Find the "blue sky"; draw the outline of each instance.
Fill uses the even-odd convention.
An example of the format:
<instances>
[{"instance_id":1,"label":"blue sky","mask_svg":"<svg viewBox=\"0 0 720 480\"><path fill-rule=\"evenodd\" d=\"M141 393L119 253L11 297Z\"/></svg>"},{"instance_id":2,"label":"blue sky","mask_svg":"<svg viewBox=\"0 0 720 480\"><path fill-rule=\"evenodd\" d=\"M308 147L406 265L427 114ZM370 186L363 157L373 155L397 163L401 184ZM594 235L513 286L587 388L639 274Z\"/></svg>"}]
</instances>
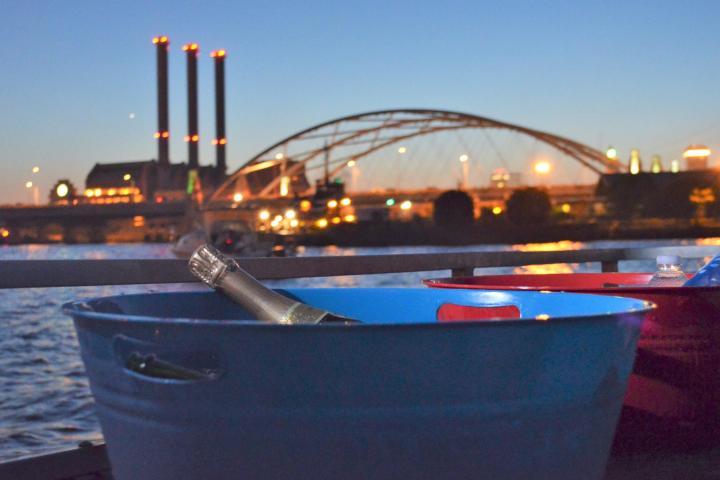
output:
<instances>
[{"instance_id":1,"label":"blue sky","mask_svg":"<svg viewBox=\"0 0 720 480\"><path fill-rule=\"evenodd\" d=\"M191 41L200 43L201 163L210 163L214 157L210 143L214 131L211 50L222 47L228 51L227 72L228 162L231 170L277 140L319 122L351 113L397 107L428 107L469 112L560 134L599 148L614 144L625 158L632 147L641 149L644 159L657 152L666 159L677 158L688 143L704 143L720 151L720 58L716 44L720 2L708 1L495 1L247 2L33 1L5 0L0 29L0 203L29 200L24 185L34 164L42 167L35 179L46 193L57 178L70 178L79 188L94 163L155 158L156 103L153 35L164 34L171 38L171 154L173 161L185 161L185 76L181 45Z\"/></svg>"}]
</instances>

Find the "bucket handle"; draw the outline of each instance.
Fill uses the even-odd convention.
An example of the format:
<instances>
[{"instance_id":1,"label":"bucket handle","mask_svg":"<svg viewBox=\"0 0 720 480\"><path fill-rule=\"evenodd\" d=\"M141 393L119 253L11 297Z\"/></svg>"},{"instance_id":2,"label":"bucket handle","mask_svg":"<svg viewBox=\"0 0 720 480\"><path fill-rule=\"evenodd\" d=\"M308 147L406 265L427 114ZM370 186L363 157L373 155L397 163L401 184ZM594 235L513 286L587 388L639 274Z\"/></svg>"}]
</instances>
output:
<instances>
[{"instance_id":1,"label":"bucket handle","mask_svg":"<svg viewBox=\"0 0 720 480\"><path fill-rule=\"evenodd\" d=\"M170 380L193 381L203 381L214 380L220 376L219 371L207 369L203 371L184 367L158 358L155 354L151 354L143 355L138 352L132 352L128 357L125 363L125 368L140 375L148 377Z\"/></svg>"},{"instance_id":2,"label":"bucket handle","mask_svg":"<svg viewBox=\"0 0 720 480\"><path fill-rule=\"evenodd\" d=\"M206 353L196 352L182 352L168 346L164 346L122 335L116 335L113 342L113 349L117 360L127 374L143 380L164 383L184 383L214 381L222 376L223 371L218 366L217 356ZM208 368L189 367L188 364L207 364Z\"/></svg>"}]
</instances>

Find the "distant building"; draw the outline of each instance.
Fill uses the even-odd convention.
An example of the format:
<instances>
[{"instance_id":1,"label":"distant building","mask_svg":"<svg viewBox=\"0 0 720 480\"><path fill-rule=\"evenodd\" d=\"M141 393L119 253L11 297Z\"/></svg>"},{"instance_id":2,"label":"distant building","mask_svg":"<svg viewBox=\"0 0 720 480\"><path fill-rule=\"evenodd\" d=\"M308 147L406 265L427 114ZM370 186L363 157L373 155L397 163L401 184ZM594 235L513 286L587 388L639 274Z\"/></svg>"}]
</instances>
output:
<instances>
[{"instance_id":1,"label":"distant building","mask_svg":"<svg viewBox=\"0 0 720 480\"><path fill-rule=\"evenodd\" d=\"M522 174L517 172L510 172L503 168L499 168L492 171L490 178L490 186L496 188L514 188L522 185Z\"/></svg>"},{"instance_id":2,"label":"distant building","mask_svg":"<svg viewBox=\"0 0 720 480\"><path fill-rule=\"evenodd\" d=\"M114 203L183 201L193 194L207 196L225 179L225 175L219 175L215 166L201 166L192 171L186 163L164 165L155 160L129 162L95 164L86 177L85 188L81 196L82 202L101 204Z\"/></svg>"},{"instance_id":3,"label":"distant building","mask_svg":"<svg viewBox=\"0 0 720 480\"><path fill-rule=\"evenodd\" d=\"M712 151L707 147L703 145L690 145L684 150L683 155L686 161L686 166L687 170L703 170L708 168L708 159Z\"/></svg>"},{"instance_id":4,"label":"distant building","mask_svg":"<svg viewBox=\"0 0 720 480\"><path fill-rule=\"evenodd\" d=\"M716 171L707 169L690 171L653 173L649 172L640 172L634 175L621 173L601 175L596 188L597 197L604 199L609 215L616 218L651 217L660 218L691 218L695 215L697 207L693 200L695 192L709 189L716 198L720 189L720 180ZM710 204L708 212L713 213L718 209Z\"/></svg>"}]
</instances>

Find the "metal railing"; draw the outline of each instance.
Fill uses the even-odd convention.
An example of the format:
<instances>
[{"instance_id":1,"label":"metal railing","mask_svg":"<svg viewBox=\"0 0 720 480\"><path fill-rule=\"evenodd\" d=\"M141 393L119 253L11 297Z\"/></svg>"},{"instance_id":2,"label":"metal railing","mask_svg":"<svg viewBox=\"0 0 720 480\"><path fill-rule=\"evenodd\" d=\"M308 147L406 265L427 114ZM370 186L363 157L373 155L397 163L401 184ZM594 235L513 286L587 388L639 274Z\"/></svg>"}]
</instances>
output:
<instances>
[{"instance_id":1,"label":"metal railing","mask_svg":"<svg viewBox=\"0 0 720 480\"><path fill-rule=\"evenodd\" d=\"M618 272L620 262L631 260L648 260L664 254L676 254L686 258L699 258L712 256L720 250L720 246L668 246L666 247L574 250L534 252L503 251L483 252L455 252L431 254L408 254L386 255L271 258L238 258L240 265L257 278L267 280L312 277L398 273L449 270L452 276L469 276L474 274L476 268L488 268L565 263L600 263L602 272ZM0 261L0 289L20 288L179 283L189 283L197 281L189 272L186 260L137 259L133 260L10 260Z\"/></svg>"}]
</instances>

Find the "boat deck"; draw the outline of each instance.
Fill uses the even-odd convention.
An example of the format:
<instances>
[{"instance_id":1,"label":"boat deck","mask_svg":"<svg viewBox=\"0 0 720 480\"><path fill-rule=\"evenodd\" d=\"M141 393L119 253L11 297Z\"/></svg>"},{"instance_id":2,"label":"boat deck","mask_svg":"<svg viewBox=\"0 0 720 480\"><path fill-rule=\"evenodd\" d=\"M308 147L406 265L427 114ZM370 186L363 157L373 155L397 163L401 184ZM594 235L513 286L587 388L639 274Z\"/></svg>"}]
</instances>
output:
<instances>
[{"instance_id":1,"label":"boat deck","mask_svg":"<svg viewBox=\"0 0 720 480\"><path fill-rule=\"evenodd\" d=\"M683 479L702 480L720 480L720 446L682 453L662 451L648 453L625 455L613 455L609 460L605 480L679 480ZM73 450L19 460L0 464L0 479L27 480L112 480L113 476L104 445L96 445L77 448Z\"/></svg>"}]
</instances>

